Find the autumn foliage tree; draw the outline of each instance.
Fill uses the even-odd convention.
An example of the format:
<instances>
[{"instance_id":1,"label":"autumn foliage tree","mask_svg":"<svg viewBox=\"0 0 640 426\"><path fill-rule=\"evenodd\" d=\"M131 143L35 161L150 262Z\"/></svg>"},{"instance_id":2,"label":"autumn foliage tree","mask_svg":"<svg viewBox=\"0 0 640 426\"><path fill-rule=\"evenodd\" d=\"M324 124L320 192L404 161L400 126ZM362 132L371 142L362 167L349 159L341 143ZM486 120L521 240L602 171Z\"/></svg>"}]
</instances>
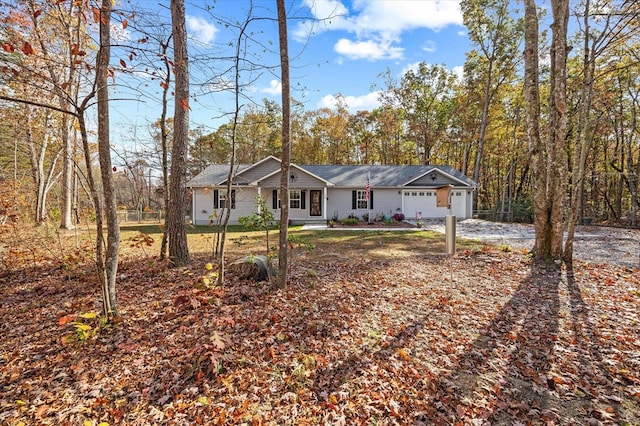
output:
<instances>
[{"instance_id":1,"label":"autumn foliage tree","mask_svg":"<svg viewBox=\"0 0 640 426\"><path fill-rule=\"evenodd\" d=\"M527 99L527 125L534 184L534 222L536 234L534 249L535 256L542 260L559 260L563 258L564 202L567 185L566 174L567 166L566 147L567 111L566 93L567 31L569 9L568 0L551 0L551 6L553 18L552 31L550 80L548 97L549 113L547 137L541 131L539 64L539 22L535 0L526 0L525 5L525 91Z\"/></svg>"},{"instance_id":2,"label":"autumn foliage tree","mask_svg":"<svg viewBox=\"0 0 640 426\"><path fill-rule=\"evenodd\" d=\"M34 171L42 170L45 166L45 159L56 177L47 183L35 175L36 198L35 215L37 224L47 219L47 194L53 182L58 180L57 162L61 163L61 181L60 226L67 229L75 226L72 219L73 201L75 197L73 184L74 174L75 141L74 118L82 74L87 74L84 59L88 56L86 24L83 18L87 6L82 2L44 2L36 0L21 0L8 10L3 19L6 38L2 46L4 67L3 72L7 82L5 96L14 101L38 103L39 99L48 100L41 103L48 109L47 142L38 148L30 147L30 157L35 163L31 166ZM45 146L56 147L54 155L48 155ZM39 151L34 157L34 151Z\"/></svg>"}]
</instances>

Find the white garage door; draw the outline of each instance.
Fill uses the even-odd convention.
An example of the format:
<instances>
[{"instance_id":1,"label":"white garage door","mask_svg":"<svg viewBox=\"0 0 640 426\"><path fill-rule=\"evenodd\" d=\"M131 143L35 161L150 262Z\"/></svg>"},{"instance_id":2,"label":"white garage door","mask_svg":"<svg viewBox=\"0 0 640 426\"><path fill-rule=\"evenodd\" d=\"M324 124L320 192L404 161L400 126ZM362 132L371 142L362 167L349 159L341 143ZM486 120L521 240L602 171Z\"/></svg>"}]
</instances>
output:
<instances>
[{"instance_id":1,"label":"white garage door","mask_svg":"<svg viewBox=\"0 0 640 426\"><path fill-rule=\"evenodd\" d=\"M403 191L403 212L407 218L415 218L419 212L423 218L434 217L441 217L445 215L447 209L441 209L436 207L436 191L431 191L420 190L418 191ZM440 210L445 211L443 215Z\"/></svg>"},{"instance_id":2,"label":"white garage door","mask_svg":"<svg viewBox=\"0 0 640 426\"><path fill-rule=\"evenodd\" d=\"M451 211L445 207L437 207L436 190L421 190L413 191L405 190L403 193L403 212L407 218L415 218L419 212L423 218L442 218L447 215L452 214L460 218L466 218L466 192L458 190L451 190Z\"/></svg>"}]
</instances>

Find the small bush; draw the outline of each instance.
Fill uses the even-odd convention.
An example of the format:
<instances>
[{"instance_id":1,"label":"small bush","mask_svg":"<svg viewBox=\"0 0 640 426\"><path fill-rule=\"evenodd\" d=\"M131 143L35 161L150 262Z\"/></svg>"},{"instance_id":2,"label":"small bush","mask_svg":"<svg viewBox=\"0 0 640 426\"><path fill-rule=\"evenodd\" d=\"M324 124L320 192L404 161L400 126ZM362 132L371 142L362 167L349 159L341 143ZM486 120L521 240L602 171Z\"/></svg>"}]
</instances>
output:
<instances>
[{"instance_id":1,"label":"small bush","mask_svg":"<svg viewBox=\"0 0 640 426\"><path fill-rule=\"evenodd\" d=\"M354 225L358 223L359 222L357 217L348 217L346 218L341 220L341 223L344 225Z\"/></svg>"},{"instance_id":2,"label":"small bush","mask_svg":"<svg viewBox=\"0 0 640 426\"><path fill-rule=\"evenodd\" d=\"M405 215L402 213L395 213L392 218L397 221L403 221L405 219Z\"/></svg>"}]
</instances>

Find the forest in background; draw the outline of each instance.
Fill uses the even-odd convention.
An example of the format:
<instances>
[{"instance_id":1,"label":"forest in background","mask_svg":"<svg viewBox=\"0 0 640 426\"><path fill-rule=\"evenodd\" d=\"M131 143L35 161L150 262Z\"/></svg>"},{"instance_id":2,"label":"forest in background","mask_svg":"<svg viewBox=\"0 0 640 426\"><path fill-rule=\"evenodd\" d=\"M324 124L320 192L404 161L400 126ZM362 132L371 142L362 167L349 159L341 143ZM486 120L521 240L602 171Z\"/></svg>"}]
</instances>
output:
<instances>
[{"instance_id":1,"label":"forest in background","mask_svg":"<svg viewBox=\"0 0 640 426\"><path fill-rule=\"evenodd\" d=\"M371 87L379 92L381 107L352 114L340 93L338 107L309 110L292 98L291 135L292 161L299 164L449 164L480 183L475 209L496 211L503 220L532 221L533 185L525 116L523 57L524 24L513 1L478 2L470 0L462 2L465 24L476 49L469 51L462 75L457 75L443 65L422 63L398 79L385 69ZM56 109L38 107L38 101L55 95L79 107L94 70L90 65L96 53L92 20L79 18L71 3L61 2L55 7L33 0L16 2L0 2L4 12L1 24L2 100L0 104L0 199L3 212L40 222L50 219L59 220L66 191L72 191L74 220L93 215L77 124ZM579 164L574 158L584 154L584 179L580 181L578 217L620 224L638 225L638 175L640 171L640 134L637 115L640 101L638 4L630 1L609 0L572 2L567 69L567 172L573 177ZM213 162L228 163L234 134L238 163L252 163L270 155L281 155L281 107L277 102L251 98L236 120L231 119L211 133L203 124L191 123L188 152L188 172L191 177ZM162 209L163 187L160 177L171 159L162 164L161 138L171 139L172 121L170 111L163 120L134 131L135 145L119 146L112 140L113 173L119 208L141 211ZM109 83L123 84L118 75L127 75L126 84L136 85L134 69L144 69L162 90L162 96L150 95L144 100L166 106L172 94L172 47L168 20L138 4L134 10L114 9L114 28L134 28L149 35L125 47L115 40ZM549 85L548 38L542 32L540 85ZM227 26L227 31L238 33L238 40L251 41L248 31L252 22L250 18L243 25ZM222 64L230 59L190 56L196 68L213 61ZM8 102L8 97L34 100L34 104ZM546 118L548 103L541 103L541 115ZM260 71L260 65L254 63L252 72ZM65 166L74 173L62 174ZM540 9L541 20L548 13ZM240 80L236 89L248 83Z\"/></svg>"},{"instance_id":2,"label":"forest in background","mask_svg":"<svg viewBox=\"0 0 640 426\"><path fill-rule=\"evenodd\" d=\"M640 398L637 269L602 263L571 262L571 221L589 217L633 224L636 218L638 157L637 135L638 1L572 2L569 16L568 0L551 0L554 26L533 0L525 0L524 23L510 1L461 1L466 23L477 50L470 52L462 79L441 67L424 64L396 81L383 71L379 85L383 103L377 111L352 115L345 110L306 111L296 103L289 121L286 34L279 32L284 106L253 100L251 108L229 110L230 121L212 133L196 124L186 133L190 103L188 66L215 65L237 100L251 81L238 78L247 70L265 71L240 48L260 39L250 28L256 15L224 27L236 34L237 49L224 75L225 64L185 53L184 0L171 0L171 25L149 10L124 11L116 0L0 1L0 220L13 226L0 226L1 337L0 421L10 424L136 424L166 422L283 424L424 423L638 424ZM278 252L281 285L269 288L232 275L222 284L224 256L210 256L219 232L213 228L189 228L193 260L186 249L166 252L162 245L186 243L183 203L167 203L168 192L182 196L180 183L211 161L249 162L268 154L285 154L291 121L292 161L303 163L448 163L480 182L478 209L532 205L536 240L533 252L463 240L456 256L442 257L442 239L430 233L394 233L339 230L295 231L289 241L280 226L280 248L291 242L291 263ZM109 136L109 91L143 68L157 88L139 94L163 107L147 146L117 147ZM155 208L162 205L173 215L164 227L119 226L116 207ZM263 235L230 233L228 258L265 248ZM116 31L135 27L148 32L132 46L122 46ZM277 0L279 29L285 27L284 0ZM88 232L51 232L53 228L73 228L80 221ZM87 126L87 116L98 110L97 130ZM563 226L568 225L568 249L562 251ZM573 30L567 47L566 24L570 17ZM612 247L611 239L597 243L606 250Z\"/></svg>"}]
</instances>

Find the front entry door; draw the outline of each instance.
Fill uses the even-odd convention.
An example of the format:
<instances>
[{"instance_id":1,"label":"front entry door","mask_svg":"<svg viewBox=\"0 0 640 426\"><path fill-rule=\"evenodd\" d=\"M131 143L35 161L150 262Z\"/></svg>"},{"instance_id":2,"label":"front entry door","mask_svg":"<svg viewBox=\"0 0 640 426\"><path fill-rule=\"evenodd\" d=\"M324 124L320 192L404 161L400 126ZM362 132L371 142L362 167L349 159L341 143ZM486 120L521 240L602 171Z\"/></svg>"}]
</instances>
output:
<instances>
[{"instance_id":1,"label":"front entry door","mask_svg":"<svg viewBox=\"0 0 640 426\"><path fill-rule=\"evenodd\" d=\"M322 216L322 190L310 190L310 216Z\"/></svg>"}]
</instances>

